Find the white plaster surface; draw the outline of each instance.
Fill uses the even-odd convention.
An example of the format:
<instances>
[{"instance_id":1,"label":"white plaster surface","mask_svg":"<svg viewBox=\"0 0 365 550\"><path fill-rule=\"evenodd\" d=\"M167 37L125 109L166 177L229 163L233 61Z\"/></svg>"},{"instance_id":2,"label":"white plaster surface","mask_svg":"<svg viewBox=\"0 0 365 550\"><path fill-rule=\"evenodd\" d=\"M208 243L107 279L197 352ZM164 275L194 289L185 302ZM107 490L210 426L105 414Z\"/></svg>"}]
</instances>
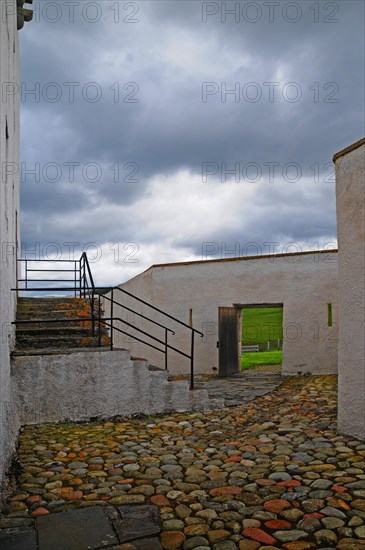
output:
<instances>
[{"instance_id":1,"label":"white plaster surface","mask_svg":"<svg viewBox=\"0 0 365 550\"><path fill-rule=\"evenodd\" d=\"M365 144L352 150L335 160L336 172L337 214L339 251L339 321L340 325L338 357L339 373L339 432L365 439L365 284L364 276L365 268L365 237L364 233L365 203L365 176L364 172L365 154Z\"/></svg>"},{"instance_id":2,"label":"white plaster surface","mask_svg":"<svg viewBox=\"0 0 365 550\"><path fill-rule=\"evenodd\" d=\"M204 333L204 338L196 336L196 373L210 372L218 366L217 334L218 308L235 304L284 304L283 374L309 373L337 373L338 308L337 289L337 252L327 252L243 259L228 261L209 261L155 266L120 286L126 290L189 324L189 310L192 309L193 326ZM148 309L114 290L115 299L167 325L177 332L169 337L169 343L189 353L190 349L189 331L181 328L174 322ZM158 366L163 366L163 354L135 341L131 338L114 331L114 340L119 347L130 349L134 355L148 358L150 362ZM141 319L117 306L114 310L114 315L122 317L158 337L163 337L163 330L153 328L149 322ZM169 371L175 373L188 373L190 366L189 361L172 350L169 354ZM327 303L333 304L333 326L328 328L327 319ZM109 312L109 302L105 300L105 311Z\"/></svg>"},{"instance_id":3,"label":"white plaster surface","mask_svg":"<svg viewBox=\"0 0 365 550\"><path fill-rule=\"evenodd\" d=\"M10 289L16 286L16 237L17 215L19 200L19 185L18 174L6 177L6 168L12 166L11 171L16 172L18 166L19 114L18 99L17 95L9 95L3 97L0 103L0 244L1 261L0 266L0 419L0 495L4 475L14 449L19 426L11 392L10 375L10 352L14 343L14 328L11 324L15 316L16 295ZM12 2L0 2L0 81L3 86L7 83L18 84L18 38L16 18L16 0Z\"/></svg>"},{"instance_id":4,"label":"white plaster surface","mask_svg":"<svg viewBox=\"0 0 365 550\"><path fill-rule=\"evenodd\" d=\"M167 381L168 373L159 371L149 371L147 362L131 360L129 352L120 350L113 351L77 352L61 355L18 356L12 358L12 371L13 389L22 424L35 424L45 422L76 421L88 421L92 418L108 418L116 415L129 416L136 414L151 415L174 411L206 410L223 406L218 400L209 400L206 390L196 390L191 393L187 381Z\"/></svg>"}]
</instances>

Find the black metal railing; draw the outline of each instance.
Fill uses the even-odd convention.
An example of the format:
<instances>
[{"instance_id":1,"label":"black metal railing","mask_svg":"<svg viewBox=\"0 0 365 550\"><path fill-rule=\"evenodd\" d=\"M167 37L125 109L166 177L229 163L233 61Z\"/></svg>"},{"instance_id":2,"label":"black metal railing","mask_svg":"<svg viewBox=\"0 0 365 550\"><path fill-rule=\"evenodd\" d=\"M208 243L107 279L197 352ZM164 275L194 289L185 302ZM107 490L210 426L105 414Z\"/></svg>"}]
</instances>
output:
<instances>
[{"instance_id":1,"label":"black metal railing","mask_svg":"<svg viewBox=\"0 0 365 550\"><path fill-rule=\"evenodd\" d=\"M94 337L95 331L96 314L95 309L95 286L88 259L84 251L78 260L69 260L47 259L48 260L21 259L17 260L21 265L20 271L23 275L18 281L18 286L17 291L35 293L39 292L46 293L54 292L61 293L72 293L75 297L84 298L89 302L90 308L90 318L84 320L91 320L92 324L92 333ZM63 278L43 277L41 276L46 273L55 275L69 273L70 276L62 275ZM69 284L69 286L54 286L54 283L60 283ZM39 275L32 278L33 272ZM49 283L46 287L43 283ZM62 268L56 265L61 264ZM70 267L66 268L67 263ZM50 265L54 266L49 269ZM70 324L73 321L69 320Z\"/></svg>"},{"instance_id":2,"label":"black metal railing","mask_svg":"<svg viewBox=\"0 0 365 550\"><path fill-rule=\"evenodd\" d=\"M111 290L110 295L99 296L99 312L101 309L101 299L106 300L110 305L110 317L105 317L99 320L110 328L111 346L113 350L114 342L114 331L118 332L131 337L135 340L140 342L164 354L165 369L168 370L168 350L172 350L190 360L190 387L194 390L194 372L195 350L195 335L204 336L203 333L159 308L144 300L119 287L116 287ZM168 343L168 333L175 335L175 331L163 324L156 321L150 317L139 312L132 308L127 306L114 297L119 293L123 296L128 296L129 299L137 302L157 313L173 321L190 332L190 354ZM118 316L114 316L114 310L116 306L132 313L156 326L161 327L164 331L163 337L159 338ZM117 323L123 324L144 335L153 340L153 343L144 340L120 328ZM162 347L155 346L157 341Z\"/></svg>"},{"instance_id":3,"label":"black metal railing","mask_svg":"<svg viewBox=\"0 0 365 550\"><path fill-rule=\"evenodd\" d=\"M78 260L46 259L39 260L31 259L19 259L18 261L23 267L21 269L22 277L18 279L18 291L45 292L53 291L60 292L72 292L75 297L86 297L89 292L95 287L88 259L85 251ZM45 277L47 278L39 278L29 275L32 273L36 273L40 274L47 273L57 274L62 273L70 273L72 275L61 278ZM69 283L69 286L51 286L49 283ZM43 288L40 283L48 283L46 287ZM52 265L53 267L49 269L43 265ZM65 268L57 267L57 263L65 267ZM67 263L70 267L66 268Z\"/></svg>"},{"instance_id":4,"label":"black metal railing","mask_svg":"<svg viewBox=\"0 0 365 550\"><path fill-rule=\"evenodd\" d=\"M85 252L78 260L40 260L22 259L18 260L22 265L22 277L18 281L18 288L13 290L18 292L45 293L71 293L74 297L85 298L90 304L90 317L86 317L74 319L47 319L27 321L15 321L16 325L32 323L71 323L81 321L91 321L93 337L98 331L98 345L102 346L102 328L108 327L110 334L110 347L114 350L114 332L120 333L128 336L135 340L164 354L164 368L168 371L168 350L173 351L187 358L190 362L190 388L194 390L195 335L204 336L202 332L144 300L119 287L112 288L108 294L98 290L95 286L89 262ZM165 324L159 322L147 315L121 302L123 296L128 296L129 301L134 301L176 323L190 332L190 353L168 343L168 335L175 335L175 331ZM121 317L121 314L115 314L116 307L135 315L163 331L161 337L156 336ZM32 277L34 273L39 274L51 273L54 275L67 273L72 274L65 278L41 277L42 278ZM109 304L110 316L101 315L102 307L102 300ZM64 283L69 286L54 286L54 283ZM62 268L58 268L55 264L62 264ZM51 263L52 269L47 268ZM136 331L138 336L131 332ZM67 262L70 266L66 269ZM45 263L47 267L40 265ZM98 300L98 308L95 307ZM116 299L117 294L120 299Z\"/></svg>"}]
</instances>

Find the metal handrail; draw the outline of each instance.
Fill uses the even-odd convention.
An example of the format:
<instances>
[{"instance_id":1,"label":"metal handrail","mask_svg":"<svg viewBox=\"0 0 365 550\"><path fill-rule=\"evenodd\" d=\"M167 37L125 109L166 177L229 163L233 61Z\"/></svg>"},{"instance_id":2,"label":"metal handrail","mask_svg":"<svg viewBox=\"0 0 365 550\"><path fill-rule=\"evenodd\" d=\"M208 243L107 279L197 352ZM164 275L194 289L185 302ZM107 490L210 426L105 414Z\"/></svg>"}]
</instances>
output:
<instances>
[{"instance_id":1,"label":"metal handrail","mask_svg":"<svg viewBox=\"0 0 365 550\"><path fill-rule=\"evenodd\" d=\"M95 286L89 263L87 256L85 252L83 252L80 261L84 260L84 271L86 266L89 276L92 288L95 290ZM86 275L84 272L84 276L86 279Z\"/></svg>"},{"instance_id":2,"label":"metal handrail","mask_svg":"<svg viewBox=\"0 0 365 550\"><path fill-rule=\"evenodd\" d=\"M127 295L143 304L160 313L171 319L176 322L185 327L196 333L197 333L203 337L204 335L203 333L194 328L180 320L181 319L176 318L162 310L138 297L123 289L119 287L116 287L112 290L117 290Z\"/></svg>"},{"instance_id":3,"label":"metal handrail","mask_svg":"<svg viewBox=\"0 0 365 550\"><path fill-rule=\"evenodd\" d=\"M175 331L164 325L159 323L148 317L126 306L121 303L114 300L114 304L119 306L134 314L135 314L144 319L149 321L158 326L167 330L173 335L175 335ZM107 300L111 302L112 300L107 295L103 295L103 297L102 298Z\"/></svg>"},{"instance_id":4,"label":"metal handrail","mask_svg":"<svg viewBox=\"0 0 365 550\"><path fill-rule=\"evenodd\" d=\"M95 305L94 301L95 295L95 286L89 263L87 256L85 252L83 252L79 261L80 263L80 297L87 298L90 304L92 321L92 335L95 336L95 323L96 319L95 312ZM89 276L89 283L88 281L86 273L86 269ZM83 269L83 277L81 275ZM76 276L75 278L75 285L76 283ZM89 295L91 290L91 296Z\"/></svg>"},{"instance_id":5,"label":"metal handrail","mask_svg":"<svg viewBox=\"0 0 365 550\"><path fill-rule=\"evenodd\" d=\"M195 342L194 338L196 333L203 337L203 333L157 307L133 294L119 287L116 287L111 290L111 298L103 294L103 299L109 300L111 304L111 318L113 319L113 307L120 304L114 299L114 292L118 291L126 295L142 304L176 322L185 328L189 329L191 332L191 336L190 355L180 351L175 348L176 351L190 360L190 388L194 390L194 360ZM170 347L167 342L167 327L165 327L165 348L164 352L165 356L165 370L168 370L167 352ZM115 328L112 323L111 330L111 345L113 349L113 329ZM136 314L141 316L143 315L131 309L129 310ZM151 321L155 324L159 324L156 321ZM100 302L100 295L99 297L99 304ZM131 335L132 338L135 338Z\"/></svg>"},{"instance_id":6,"label":"metal handrail","mask_svg":"<svg viewBox=\"0 0 365 550\"><path fill-rule=\"evenodd\" d=\"M31 292L44 292L52 290L54 290L58 292L75 292L75 286L71 287L53 287L50 286L46 287L26 288L21 288L11 289L12 291Z\"/></svg>"},{"instance_id":7,"label":"metal handrail","mask_svg":"<svg viewBox=\"0 0 365 550\"><path fill-rule=\"evenodd\" d=\"M119 317L108 318L102 317L101 320L103 323L109 326L112 326L111 324L107 323L107 321L119 321L125 324L142 333L152 339L162 344L172 350L190 359L190 355L169 344L167 345L165 341L151 335L141 329ZM137 340L137 338L129 333L126 333L119 328L113 325L113 328L118 331L128 335ZM163 353L166 351L159 348L157 348L149 343L138 339L141 342L151 347L154 347Z\"/></svg>"},{"instance_id":8,"label":"metal handrail","mask_svg":"<svg viewBox=\"0 0 365 550\"><path fill-rule=\"evenodd\" d=\"M52 282L67 282L70 280L68 279L51 279ZM30 281L35 282L46 282L50 279L33 279ZM29 281L29 279L18 279L18 282L25 282ZM73 272L73 270L70 271Z\"/></svg>"},{"instance_id":9,"label":"metal handrail","mask_svg":"<svg viewBox=\"0 0 365 550\"><path fill-rule=\"evenodd\" d=\"M25 283L25 287L16 289L19 291L32 292L36 292L53 290L61 292L73 292L76 298L78 294L81 298L81 294L77 292L76 285L77 278L80 278L80 271L78 267L79 260L49 259L38 259L22 258L17 261L25 264L25 278L19 278L17 283ZM73 279L68 278L64 279L52 279L48 278L46 279L30 278L28 273L66 273L66 272L75 274L74 275ZM74 267L70 269L57 268L49 269L41 266L34 268L34 266L29 267L29 264L35 264L33 263L48 264L50 263L55 264L61 263L63 265L66 263L70 264ZM45 282L68 283L72 283L73 287L54 287L48 286L45 288L41 287L35 288L31 286L31 283L47 283Z\"/></svg>"},{"instance_id":10,"label":"metal handrail","mask_svg":"<svg viewBox=\"0 0 365 550\"><path fill-rule=\"evenodd\" d=\"M56 291L61 292L71 292L77 297L87 299L90 305L90 317L71 319L60 319L21 321L14 321L15 325L35 323L70 323L84 321L91 321L92 327L92 335L95 336L95 325L98 324L99 348L101 344L101 326L110 328L111 350L114 346L113 337L114 330L130 337L135 340L155 349L165 355L165 370L168 370L168 350L172 350L190 360L190 388L194 390L194 338L196 333L203 338L204 334L193 327L142 299L119 287L111 288L110 296L98 294L87 256L84 251L79 260L43 260L21 259L17 261L25 263L25 277L17 281L25 284L25 288L11 289L15 291L36 292ZM175 335L175 331L169 327L123 304L114 298L115 291L128 296L154 311L177 323L191 332L190 354L183 351L168 343L168 333ZM116 305L142 318L164 330L164 340L152 335L133 324L113 314ZM74 279L32 279L27 276L32 272L54 272L69 272L74 274ZM28 264L34 262L63 263L67 262L73 264L73 269L29 269ZM164 346L162 349L116 326L116 322L122 323ZM53 286L43 287L31 287L31 282L48 282L71 282L73 286L57 287ZM110 301L110 317L102 317L101 312L101 299ZM98 313L95 308L95 300L97 294L99 301Z\"/></svg>"}]
</instances>

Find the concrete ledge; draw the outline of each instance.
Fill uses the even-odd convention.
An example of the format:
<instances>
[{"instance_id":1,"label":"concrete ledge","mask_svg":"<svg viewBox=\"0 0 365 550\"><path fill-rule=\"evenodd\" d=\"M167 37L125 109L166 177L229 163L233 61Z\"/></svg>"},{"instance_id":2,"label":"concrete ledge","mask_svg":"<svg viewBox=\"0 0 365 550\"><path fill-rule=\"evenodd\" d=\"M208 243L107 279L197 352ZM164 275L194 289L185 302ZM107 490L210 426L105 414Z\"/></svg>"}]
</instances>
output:
<instances>
[{"instance_id":1,"label":"concrete ledge","mask_svg":"<svg viewBox=\"0 0 365 550\"><path fill-rule=\"evenodd\" d=\"M108 351L83 352L54 355L16 356L12 358L11 371L14 396L21 424L35 424L47 422L86 421L109 418L117 415L126 416L141 414L147 415L196 410L208 410L224 406L220 400L210 400L206 390L191 392L187 381L172 382L167 380L168 373L164 371L150 371L146 361L132 361L128 351Z\"/></svg>"}]
</instances>

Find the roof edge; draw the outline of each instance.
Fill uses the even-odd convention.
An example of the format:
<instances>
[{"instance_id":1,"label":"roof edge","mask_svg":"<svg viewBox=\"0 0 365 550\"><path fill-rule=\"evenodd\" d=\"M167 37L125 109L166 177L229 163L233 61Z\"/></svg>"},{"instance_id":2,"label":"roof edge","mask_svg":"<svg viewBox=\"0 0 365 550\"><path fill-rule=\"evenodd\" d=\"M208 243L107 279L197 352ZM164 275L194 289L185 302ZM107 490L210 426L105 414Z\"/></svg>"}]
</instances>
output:
<instances>
[{"instance_id":1,"label":"roof edge","mask_svg":"<svg viewBox=\"0 0 365 550\"><path fill-rule=\"evenodd\" d=\"M339 158L352 151L361 146L365 144L365 137L355 142L338 152L334 154L333 158L333 162L334 162Z\"/></svg>"},{"instance_id":2,"label":"roof edge","mask_svg":"<svg viewBox=\"0 0 365 550\"><path fill-rule=\"evenodd\" d=\"M263 259L277 258L297 256L320 254L338 253L338 249L331 249L333 250L312 251L294 252L288 253L270 254L255 256L245 256L229 258L225 258L206 260L196 260L183 262L179 262L160 264L154 264L148 268L142 273L144 273L154 268L180 266L198 264L202 264L223 262L244 261Z\"/></svg>"}]
</instances>

